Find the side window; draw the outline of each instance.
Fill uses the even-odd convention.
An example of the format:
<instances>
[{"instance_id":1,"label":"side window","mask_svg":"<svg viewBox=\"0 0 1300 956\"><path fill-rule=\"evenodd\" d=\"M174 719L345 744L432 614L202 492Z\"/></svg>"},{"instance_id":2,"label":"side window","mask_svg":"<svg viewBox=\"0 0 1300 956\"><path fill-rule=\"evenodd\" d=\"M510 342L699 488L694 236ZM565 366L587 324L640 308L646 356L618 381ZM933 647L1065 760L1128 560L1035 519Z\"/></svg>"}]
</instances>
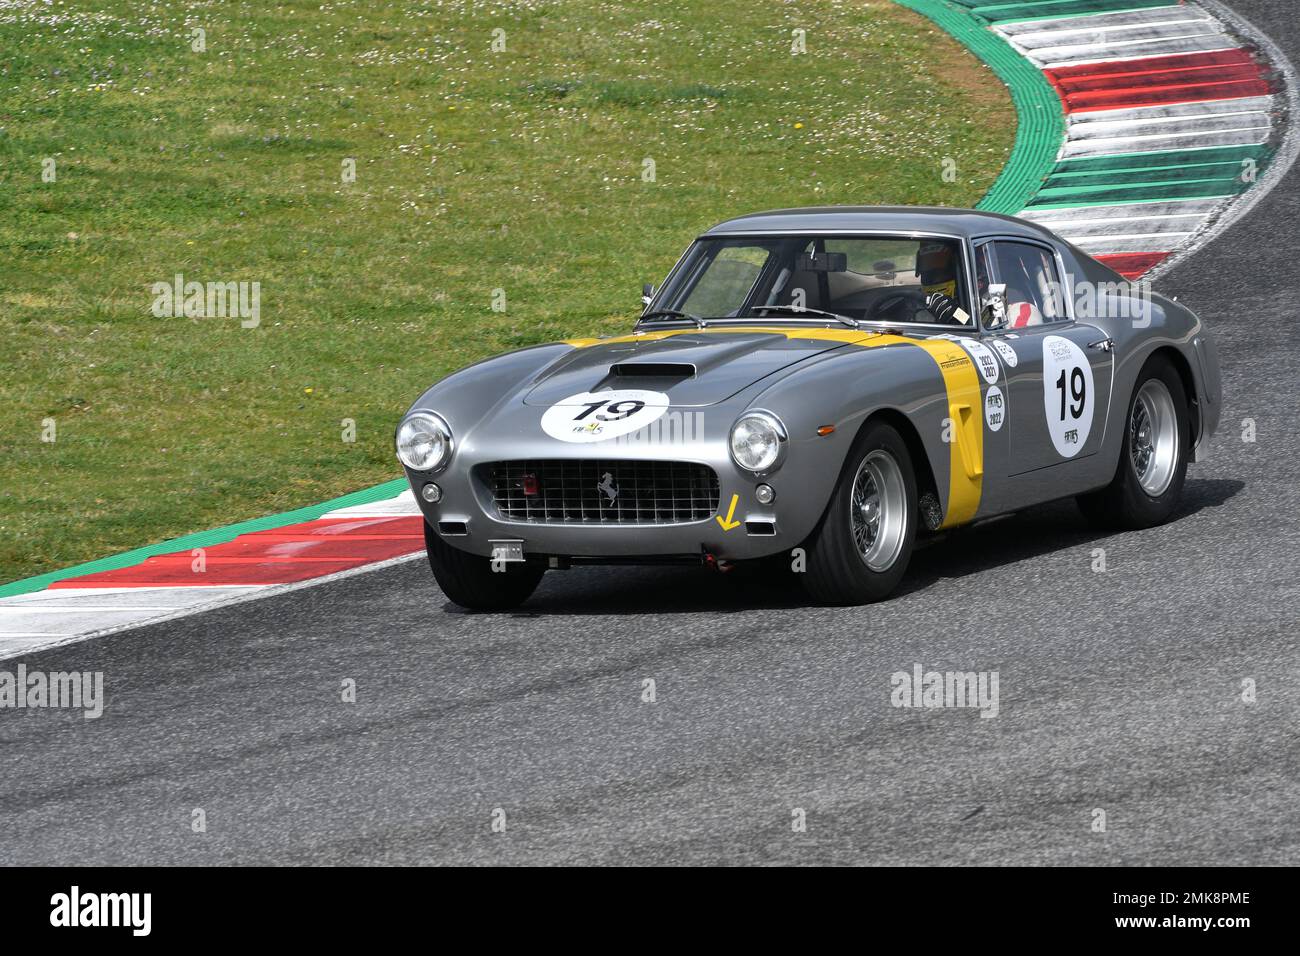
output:
<instances>
[{"instance_id":1,"label":"side window","mask_svg":"<svg viewBox=\"0 0 1300 956\"><path fill-rule=\"evenodd\" d=\"M1055 258L1047 249L1033 244L1010 241L998 240L993 243L999 281L1005 285L1008 308L1008 326L1015 328L1066 320L1068 316L1062 296L1062 288Z\"/></svg>"},{"instance_id":2,"label":"side window","mask_svg":"<svg viewBox=\"0 0 1300 956\"><path fill-rule=\"evenodd\" d=\"M739 309L752 288L769 256L769 250L761 246L747 245L729 245L720 249L681 307L686 311L705 317L717 317L729 315Z\"/></svg>"}]
</instances>

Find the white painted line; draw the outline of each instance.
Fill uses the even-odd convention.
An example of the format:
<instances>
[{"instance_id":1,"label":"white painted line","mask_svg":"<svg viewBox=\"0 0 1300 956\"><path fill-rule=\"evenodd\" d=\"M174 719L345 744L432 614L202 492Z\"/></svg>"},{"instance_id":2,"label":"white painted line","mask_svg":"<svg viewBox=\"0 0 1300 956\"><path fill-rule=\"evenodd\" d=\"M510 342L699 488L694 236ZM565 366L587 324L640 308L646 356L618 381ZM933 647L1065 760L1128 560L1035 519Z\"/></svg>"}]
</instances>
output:
<instances>
[{"instance_id":1,"label":"white painted line","mask_svg":"<svg viewBox=\"0 0 1300 956\"><path fill-rule=\"evenodd\" d=\"M24 642L23 646L27 647L31 647L33 642L43 642L49 640L52 635L43 631L37 631L35 632L16 632L0 635L0 643L11 641L20 641Z\"/></svg>"},{"instance_id":2,"label":"white painted line","mask_svg":"<svg viewBox=\"0 0 1300 956\"><path fill-rule=\"evenodd\" d=\"M1092 256L1130 253L1166 252L1165 246L1175 245L1185 240L1191 233L1180 236L1172 236L1159 237L1160 242L1153 241L1153 237L1136 237L1127 239L1099 238L1080 240L1075 244Z\"/></svg>"},{"instance_id":3,"label":"white painted line","mask_svg":"<svg viewBox=\"0 0 1300 956\"><path fill-rule=\"evenodd\" d=\"M1165 117L1181 117L1239 113L1271 113L1275 105L1275 96L1264 96L1208 100L1184 103L1141 106L1110 110L1100 109L1072 112L1067 117L1070 125L1129 120L1142 120Z\"/></svg>"},{"instance_id":4,"label":"white painted line","mask_svg":"<svg viewBox=\"0 0 1300 956\"><path fill-rule=\"evenodd\" d=\"M1050 51L1069 51L1087 48L1118 47L1124 45L1201 36L1221 36L1222 32L1214 21L1207 19L1188 19L1156 25L1116 27L1109 30L1083 29L1071 32L1024 34L1015 37L1014 45L1023 51L1047 57Z\"/></svg>"},{"instance_id":5,"label":"white painted line","mask_svg":"<svg viewBox=\"0 0 1300 956\"><path fill-rule=\"evenodd\" d=\"M56 588L32 594L0 599L0 640L22 636L43 635L48 638L65 638L111 626L117 628L137 625L149 620L213 605L225 599L242 596L264 586L230 587L179 586L146 588Z\"/></svg>"},{"instance_id":6,"label":"white painted line","mask_svg":"<svg viewBox=\"0 0 1300 956\"><path fill-rule=\"evenodd\" d=\"M1091 220L1082 220L1061 224L1054 224L1054 231L1060 236L1077 244L1085 238L1110 236L1115 237L1137 235L1168 236L1175 235L1184 236L1192 234L1202 221L1202 216L1172 216L1161 218L1134 218Z\"/></svg>"},{"instance_id":7,"label":"white painted line","mask_svg":"<svg viewBox=\"0 0 1300 956\"><path fill-rule=\"evenodd\" d=\"M1177 133L1186 134L1219 132L1244 129L1271 128L1271 120L1268 112L1215 113L1203 116L1159 117L1110 121L1097 121L1078 125L1072 124L1068 134L1073 141L1102 137L1138 136Z\"/></svg>"},{"instance_id":8,"label":"white painted line","mask_svg":"<svg viewBox=\"0 0 1300 956\"><path fill-rule=\"evenodd\" d=\"M1067 221L1092 221L1138 217L1201 217L1209 213L1222 203L1222 199L1189 199L1139 203L1127 203L1105 206L1083 206L1046 209L1029 208L1020 213L1020 217L1050 225Z\"/></svg>"},{"instance_id":9,"label":"white painted line","mask_svg":"<svg viewBox=\"0 0 1300 956\"><path fill-rule=\"evenodd\" d=\"M1091 245L1115 242L1135 242L1140 241L1149 243L1147 248L1155 248L1149 244L1154 240L1163 240L1173 236L1185 236L1190 235L1191 231L1165 233L1161 232L1139 233L1119 233L1111 235L1089 236L1084 236L1072 241L1079 245Z\"/></svg>"},{"instance_id":10,"label":"white painted line","mask_svg":"<svg viewBox=\"0 0 1300 956\"><path fill-rule=\"evenodd\" d=\"M1100 14L1018 24L995 25L994 29L1024 56L1043 69L1093 62L1107 62L1231 48L1235 46L1220 23L1204 10L1191 5L1138 13Z\"/></svg>"},{"instance_id":11,"label":"white painted line","mask_svg":"<svg viewBox=\"0 0 1300 956\"><path fill-rule=\"evenodd\" d=\"M1192 3L1171 5L1134 11L1124 11L1065 17L1046 20L1034 20L995 25L994 30L1008 37L1047 31L1073 32L1079 29L1082 21L1090 25L1095 23L1097 29L1107 29L1113 26L1118 26L1175 21L1188 17L1205 18L1209 15Z\"/></svg>"},{"instance_id":12,"label":"white painted line","mask_svg":"<svg viewBox=\"0 0 1300 956\"><path fill-rule=\"evenodd\" d=\"M1048 69L1102 62L1108 63L1188 53L1207 52L1237 48L1235 41L1221 34L1208 35L1156 41L1140 41L1129 44L1099 44L1082 47L1040 51L1027 57L1036 65Z\"/></svg>"},{"instance_id":13,"label":"white painted line","mask_svg":"<svg viewBox=\"0 0 1300 956\"><path fill-rule=\"evenodd\" d=\"M277 585L251 586L241 594L228 596L178 611L162 612L145 620L122 624L113 624L76 634L56 635L39 632L29 632L10 634L0 637L0 661L54 648L70 645L147 625L152 625L279 594L329 583L346 578L379 570L409 561L426 558L423 549L417 552L304 581ZM437 592L430 576L430 586L435 589L426 599L434 600ZM196 590L211 591L217 588L192 588Z\"/></svg>"},{"instance_id":14,"label":"white painted line","mask_svg":"<svg viewBox=\"0 0 1300 956\"><path fill-rule=\"evenodd\" d=\"M101 604L96 605L54 604L28 604L21 607L21 614L78 613L103 612L109 613L166 611L175 610L188 606L184 604L145 606L147 605L116 606ZM0 624L4 619L3 615L17 611L17 608L0 607Z\"/></svg>"},{"instance_id":15,"label":"white painted line","mask_svg":"<svg viewBox=\"0 0 1300 956\"><path fill-rule=\"evenodd\" d=\"M128 596L133 604L150 607L166 606L191 603L184 593L191 591L219 598L230 596L265 587L265 585L233 585L211 586L183 585L153 585L138 587L107 587L55 588L0 599L0 608L49 604L63 604L77 606L86 604L113 603Z\"/></svg>"},{"instance_id":16,"label":"white painted line","mask_svg":"<svg viewBox=\"0 0 1300 956\"><path fill-rule=\"evenodd\" d=\"M21 635L41 634L52 637L66 637L101 628L108 625L117 627L134 625L170 613L175 613L177 609L146 608L129 610L101 609L90 611L77 609L65 610L60 613L48 613L39 608L0 608L0 639ZM193 606L204 606L201 602Z\"/></svg>"},{"instance_id":17,"label":"white painted line","mask_svg":"<svg viewBox=\"0 0 1300 956\"><path fill-rule=\"evenodd\" d=\"M1147 135L1136 137L1102 137L1067 142L1063 148L1059 158L1064 159L1080 157L1163 151L1173 148L1186 147L1193 143L1198 148L1237 145L1261 145L1267 141L1271 132L1271 127L1213 133L1209 134Z\"/></svg>"},{"instance_id":18,"label":"white painted line","mask_svg":"<svg viewBox=\"0 0 1300 956\"><path fill-rule=\"evenodd\" d=\"M1161 140L1202 134L1160 131L1127 135L1122 137L1108 136L1104 127L1092 126L1070 130L1071 139L1075 142L1085 142L1101 139L1118 139L1129 140L1139 144L1149 141ZM1271 131L1272 125L1266 120L1252 119L1228 130L1207 130L1201 138L1209 140L1224 136L1262 131ZM1257 118L1266 114L1251 114Z\"/></svg>"},{"instance_id":19,"label":"white painted line","mask_svg":"<svg viewBox=\"0 0 1300 956\"><path fill-rule=\"evenodd\" d=\"M350 506L325 513L320 517L328 519L358 517L392 517L421 514L411 489L407 488L394 498L361 505Z\"/></svg>"}]
</instances>

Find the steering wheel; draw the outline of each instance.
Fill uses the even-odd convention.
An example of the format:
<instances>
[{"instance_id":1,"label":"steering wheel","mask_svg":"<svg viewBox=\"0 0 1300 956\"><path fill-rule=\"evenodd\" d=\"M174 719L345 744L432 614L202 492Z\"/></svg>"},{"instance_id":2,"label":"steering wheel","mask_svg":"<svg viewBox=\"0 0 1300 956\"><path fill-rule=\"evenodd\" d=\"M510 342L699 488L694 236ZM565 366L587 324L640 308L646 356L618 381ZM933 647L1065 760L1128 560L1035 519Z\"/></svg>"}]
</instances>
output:
<instances>
[{"instance_id":1,"label":"steering wheel","mask_svg":"<svg viewBox=\"0 0 1300 956\"><path fill-rule=\"evenodd\" d=\"M924 309L924 298L920 293L914 290L904 290L891 293L881 298L872 310L872 320L881 320L907 322L914 321L915 312ZM903 318L887 315L898 309L900 305L910 308L907 316Z\"/></svg>"}]
</instances>

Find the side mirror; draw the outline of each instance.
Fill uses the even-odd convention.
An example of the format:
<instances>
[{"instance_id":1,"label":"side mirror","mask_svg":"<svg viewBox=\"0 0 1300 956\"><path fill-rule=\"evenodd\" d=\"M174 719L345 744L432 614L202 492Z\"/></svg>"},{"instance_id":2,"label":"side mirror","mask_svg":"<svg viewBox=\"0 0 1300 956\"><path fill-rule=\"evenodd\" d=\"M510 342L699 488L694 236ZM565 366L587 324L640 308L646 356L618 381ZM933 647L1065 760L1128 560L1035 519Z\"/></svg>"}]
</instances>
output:
<instances>
[{"instance_id":1,"label":"side mirror","mask_svg":"<svg viewBox=\"0 0 1300 956\"><path fill-rule=\"evenodd\" d=\"M655 294L655 286L651 283L643 283L641 299L644 306L648 306L652 300Z\"/></svg>"},{"instance_id":2,"label":"side mirror","mask_svg":"<svg viewBox=\"0 0 1300 956\"><path fill-rule=\"evenodd\" d=\"M989 284L986 295L981 299L981 323L985 329L993 329L1000 328L1007 323L1007 309L1006 284Z\"/></svg>"}]
</instances>

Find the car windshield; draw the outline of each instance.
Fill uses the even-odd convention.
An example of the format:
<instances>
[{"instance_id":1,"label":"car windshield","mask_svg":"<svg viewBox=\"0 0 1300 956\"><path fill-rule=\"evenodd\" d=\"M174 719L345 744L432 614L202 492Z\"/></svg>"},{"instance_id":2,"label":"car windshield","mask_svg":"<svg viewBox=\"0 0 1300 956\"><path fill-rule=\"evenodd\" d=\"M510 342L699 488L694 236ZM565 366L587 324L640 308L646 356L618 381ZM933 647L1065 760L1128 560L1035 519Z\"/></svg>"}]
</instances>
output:
<instances>
[{"instance_id":1,"label":"car windshield","mask_svg":"<svg viewBox=\"0 0 1300 956\"><path fill-rule=\"evenodd\" d=\"M704 238L695 242L646 317L672 321L684 318L783 321L801 317L813 321L835 321L828 313L854 321L971 325L959 239L837 235Z\"/></svg>"}]
</instances>

